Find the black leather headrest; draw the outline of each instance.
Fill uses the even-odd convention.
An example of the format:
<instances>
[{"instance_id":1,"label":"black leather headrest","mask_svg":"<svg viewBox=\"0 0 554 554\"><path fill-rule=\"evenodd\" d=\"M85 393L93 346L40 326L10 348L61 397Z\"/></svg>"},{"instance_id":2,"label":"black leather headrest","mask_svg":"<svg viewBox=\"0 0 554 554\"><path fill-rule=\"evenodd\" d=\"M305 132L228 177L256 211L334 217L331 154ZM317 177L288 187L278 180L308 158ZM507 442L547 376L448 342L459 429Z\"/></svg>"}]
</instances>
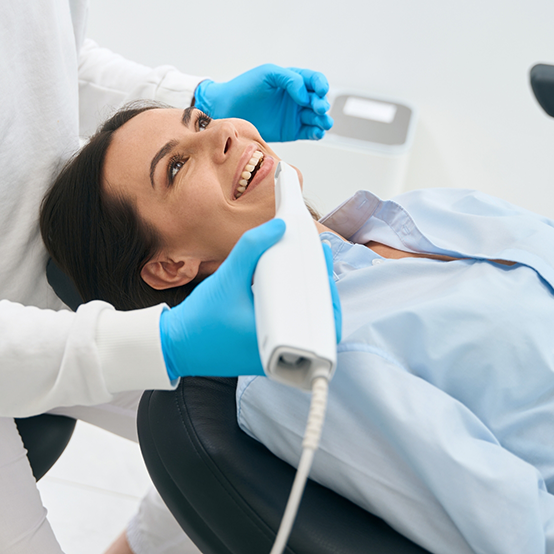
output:
<instances>
[{"instance_id":1,"label":"black leather headrest","mask_svg":"<svg viewBox=\"0 0 554 554\"><path fill-rule=\"evenodd\" d=\"M58 297L75 312L83 302L70 278L65 274L60 269L51 258L48 261L46 270L48 282Z\"/></svg>"}]
</instances>

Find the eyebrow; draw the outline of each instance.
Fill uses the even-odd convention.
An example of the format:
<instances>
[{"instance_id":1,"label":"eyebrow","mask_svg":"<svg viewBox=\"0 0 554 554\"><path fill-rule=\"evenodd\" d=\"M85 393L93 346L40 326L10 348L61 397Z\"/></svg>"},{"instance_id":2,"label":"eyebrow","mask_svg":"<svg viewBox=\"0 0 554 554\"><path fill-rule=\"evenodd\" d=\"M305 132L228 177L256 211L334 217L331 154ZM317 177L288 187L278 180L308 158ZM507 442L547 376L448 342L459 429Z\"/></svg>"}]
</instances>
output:
<instances>
[{"instance_id":1,"label":"eyebrow","mask_svg":"<svg viewBox=\"0 0 554 554\"><path fill-rule=\"evenodd\" d=\"M171 140L164 145L155 155L152 160L150 166L150 180L152 188L155 188L154 181L154 175L157 165L179 142L175 140ZM188 107L183 111L183 115L181 119L181 123L186 127L189 127L192 115L192 114L195 109L194 107Z\"/></svg>"}]
</instances>

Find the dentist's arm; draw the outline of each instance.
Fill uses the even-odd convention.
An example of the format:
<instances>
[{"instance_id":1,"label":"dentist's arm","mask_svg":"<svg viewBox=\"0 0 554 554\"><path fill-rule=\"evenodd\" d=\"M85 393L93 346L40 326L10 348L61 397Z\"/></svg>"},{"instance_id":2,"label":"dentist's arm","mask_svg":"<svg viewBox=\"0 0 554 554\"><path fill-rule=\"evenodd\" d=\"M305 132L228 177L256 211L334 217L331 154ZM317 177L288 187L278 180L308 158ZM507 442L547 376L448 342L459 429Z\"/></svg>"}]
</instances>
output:
<instances>
[{"instance_id":1,"label":"dentist's arm","mask_svg":"<svg viewBox=\"0 0 554 554\"><path fill-rule=\"evenodd\" d=\"M133 390L174 388L176 376L196 375L227 376L263 374L257 344L251 286L253 274L259 257L282 237L285 229L284 221L275 219L246 233L239 241L228 258L215 274L201 283L183 303L169 311L164 305L122 312L105 302L95 301L82 305L76 312L44 310L4 300L0 301L0 417L24 417L43 413L55 407L73 405L92 405L109 402L116 393ZM340 331L340 305L335 291L334 304L338 335Z\"/></svg>"},{"instance_id":2,"label":"dentist's arm","mask_svg":"<svg viewBox=\"0 0 554 554\"><path fill-rule=\"evenodd\" d=\"M79 59L79 119L81 136L89 136L94 133L98 126L119 107L128 102L141 99L157 101L177 107L186 107L191 104L196 87L206 77L187 75L170 65L163 65L153 68L129 60L87 39L80 50Z\"/></svg>"},{"instance_id":3,"label":"dentist's arm","mask_svg":"<svg viewBox=\"0 0 554 554\"><path fill-rule=\"evenodd\" d=\"M0 416L25 417L45 412L54 407L73 405L91 405L109 402L116 393L130 390L171 389L176 385L174 377L186 375L235 376L242 374L263 373L257 347L251 286L254 269L261 254L278 241L286 228L282 220L272 220L244 234L217 273L202 282L184 302L170 310L161 305L139 310L117 311L108 303L96 301L82 305L76 312L44 310L6 301L0 301Z\"/></svg>"}]
</instances>

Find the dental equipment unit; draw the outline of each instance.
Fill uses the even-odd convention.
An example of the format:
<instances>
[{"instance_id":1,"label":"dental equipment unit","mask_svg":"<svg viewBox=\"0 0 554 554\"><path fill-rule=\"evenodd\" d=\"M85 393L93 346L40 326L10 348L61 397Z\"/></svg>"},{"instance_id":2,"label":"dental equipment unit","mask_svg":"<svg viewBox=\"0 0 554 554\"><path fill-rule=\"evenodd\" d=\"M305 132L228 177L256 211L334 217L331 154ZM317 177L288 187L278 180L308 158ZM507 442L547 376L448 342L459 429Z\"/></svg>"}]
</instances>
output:
<instances>
[{"instance_id":1,"label":"dental equipment unit","mask_svg":"<svg viewBox=\"0 0 554 554\"><path fill-rule=\"evenodd\" d=\"M324 254L314 221L304 202L296 169L281 161L276 168L275 182L276 217L285 220L286 230L283 238L260 258L254 276L253 289L259 352L266 375L279 382L306 390L312 390L312 400L304 438L302 454L287 506L271 554L280 554L284 549L294 522L303 491L320 438L326 406L328 385L336 366L336 337L333 307Z\"/></svg>"}]
</instances>

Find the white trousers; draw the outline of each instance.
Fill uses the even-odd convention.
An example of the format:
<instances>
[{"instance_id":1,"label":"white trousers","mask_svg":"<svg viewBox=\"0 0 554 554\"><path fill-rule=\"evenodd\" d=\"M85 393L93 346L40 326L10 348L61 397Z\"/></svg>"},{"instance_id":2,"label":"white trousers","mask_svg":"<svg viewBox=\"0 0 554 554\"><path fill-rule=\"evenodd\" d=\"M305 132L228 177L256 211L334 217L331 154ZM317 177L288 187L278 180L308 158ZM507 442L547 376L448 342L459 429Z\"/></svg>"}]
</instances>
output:
<instances>
[{"instance_id":1,"label":"white trousers","mask_svg":"<svg viewBox=\"0 0 554 554\"><path fill-rule=\"evenodd\" d=\"M45 508L42 503L21 439L14 421L9 418L0 418L0 554L63 554L61 549L47 520ZM136 554L178 554L191 549L191 542L181 529L153 487L142 501L138 512L128 525L127 534L131 547ZM100 427L130 440L137 441L136 414L142 391L119 394L111 403L90 407L80 406L51 410L52 414L69 416Z\"/></svg>"}]
</instances>

